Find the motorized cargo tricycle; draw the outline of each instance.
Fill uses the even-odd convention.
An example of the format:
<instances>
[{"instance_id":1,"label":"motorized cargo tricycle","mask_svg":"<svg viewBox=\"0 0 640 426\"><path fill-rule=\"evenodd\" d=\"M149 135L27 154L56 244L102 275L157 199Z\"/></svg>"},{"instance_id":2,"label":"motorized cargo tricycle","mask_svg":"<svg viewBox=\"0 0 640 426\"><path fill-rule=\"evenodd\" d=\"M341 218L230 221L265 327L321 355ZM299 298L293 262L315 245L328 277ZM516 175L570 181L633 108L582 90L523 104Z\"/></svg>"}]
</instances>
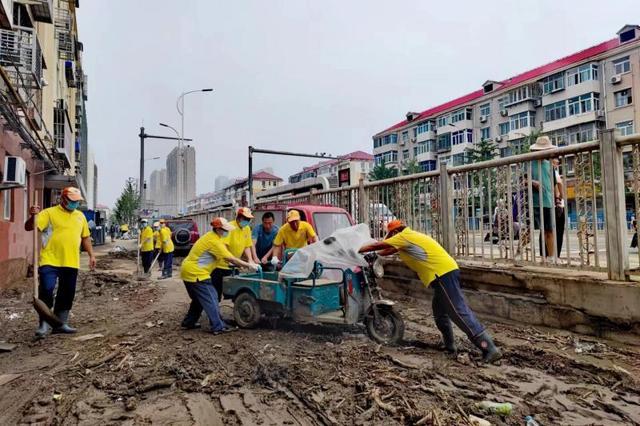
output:
<instances>
[{"instance_id":1,"label":"motorized cargo tricycle","mask_svg":"<svg viewBox=\"0 0 640 426\"><path fill-rule=\"evenodd\" d=\"M263 314L279 317L289 318L296 322L304 323L352 325L362 323L373 340L385 344L393 344L402 340L404 332L404 323L400 314L394 306L394 302L382 298L376 281L384 272L374 252L365 255L367 267L341 268L323 267L320 263L315 262L313 271L307 279L279 278L279 272L262 272L242 274L237 273L224 278L223 293L234 301L234 319L240 328L251 328L258 324Z\"/></svg>"}]
</instances>

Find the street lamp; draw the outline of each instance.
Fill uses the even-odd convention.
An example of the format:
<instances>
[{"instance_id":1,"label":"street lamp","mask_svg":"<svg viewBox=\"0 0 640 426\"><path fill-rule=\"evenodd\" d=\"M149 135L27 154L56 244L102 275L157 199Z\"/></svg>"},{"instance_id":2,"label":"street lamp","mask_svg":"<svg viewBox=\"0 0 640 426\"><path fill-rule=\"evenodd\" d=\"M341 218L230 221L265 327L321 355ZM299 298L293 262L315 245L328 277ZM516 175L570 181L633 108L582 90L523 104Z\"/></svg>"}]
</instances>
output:
<instances>
[{"instance_id":1,"label":"street lamp","mask_svg":"<svg viewBox=\"0 0 640 426\"><path fill-rule=\"evenodd\" d=\"M147 158L143 160L146 161L144 162L149 161L160 159L159 155L158 157Z\"/></svg>"},{"instance_id":2,"label":"street lamp","mask_svg":"<svg viewBox=\"0 0 640 426\"><path fill-rule=\"evenodd\" d=\"M189 94L201 92L211 92L214 90L211 88L206 88L204 89L200 89L183 92L178 98L176 104L177 110L181 117L181 128L179 145L180 153L182 153L182 148L184 136L184 97ZM184 199L182 168L182 162L179 162L178 177L178 186L177 190L178 194L178 209L180 213L184 207L183 197Z\"/></svg>"}]
</instances>

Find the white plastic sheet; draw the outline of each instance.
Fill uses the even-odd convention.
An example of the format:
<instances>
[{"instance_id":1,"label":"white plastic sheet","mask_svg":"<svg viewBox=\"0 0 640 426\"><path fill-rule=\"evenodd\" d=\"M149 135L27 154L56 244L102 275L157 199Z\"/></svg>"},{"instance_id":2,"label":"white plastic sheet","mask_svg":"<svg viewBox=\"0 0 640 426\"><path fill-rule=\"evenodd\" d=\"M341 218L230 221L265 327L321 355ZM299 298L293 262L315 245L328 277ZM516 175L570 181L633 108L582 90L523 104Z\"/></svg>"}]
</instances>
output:
<instances>
[{"instance_id":1,"label":"white plastic sheet","mask_svg":"<svg viewBox=\"0 0 640 426\"><path fill-rule=\"evenodd\" d=\"M376 241L370 237L369 228L366 224L359 224L351 227L339 229L326 238L296 251L280 272L280 278L307 278L313 270L314 262L317 261L326 267L352 268L356 266L367 266L363 255L358 253L359 247ZM322 275L328 278L328 274L333 275L331 270Z\"/></svg>"}]
</instances>

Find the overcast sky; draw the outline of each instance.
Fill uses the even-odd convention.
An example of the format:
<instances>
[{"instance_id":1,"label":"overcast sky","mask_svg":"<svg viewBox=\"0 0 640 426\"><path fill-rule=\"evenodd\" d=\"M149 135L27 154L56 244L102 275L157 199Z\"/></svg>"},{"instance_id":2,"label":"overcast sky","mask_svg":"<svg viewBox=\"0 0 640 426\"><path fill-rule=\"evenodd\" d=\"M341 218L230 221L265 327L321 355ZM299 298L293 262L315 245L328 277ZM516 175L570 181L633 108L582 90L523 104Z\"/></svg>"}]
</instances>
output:
<instances>
[{"instance_id":1,"label":"overcast sky","mask_svg":"<svg viewBox=\"0 0 640 426\"><path fill-rule=\"evenodd\" d=\"M186 99L185 136L193 138L196 149L198 194L212 190L216 175L243 176L247 174L247 146L305 152L322 151L336 155L358 150L372 151L371 135L401 120L408 110L419 111L477 89L487 79L500 80L614 37L623 24L640 24L638 0L520 1L491 1L275 0L83 0L78 11L79 38L84 44L84 68L89 77L89 141L99 167L98 202L112 206L128 176L138 177L139 145L137 135L142 122L149 133L171 135L170 130L157 126L160 121L179 127L179 116L175 107L176 97L184 91L212 86L215 92L189 95ZM273 167L276 174L284 178L314 160L257 156L254 167ZM146 157L162 156L161 160L146 162L147 172L164 166L165 157L172 147L170 142L148 141Z\"/></svg>"}]
</instances>

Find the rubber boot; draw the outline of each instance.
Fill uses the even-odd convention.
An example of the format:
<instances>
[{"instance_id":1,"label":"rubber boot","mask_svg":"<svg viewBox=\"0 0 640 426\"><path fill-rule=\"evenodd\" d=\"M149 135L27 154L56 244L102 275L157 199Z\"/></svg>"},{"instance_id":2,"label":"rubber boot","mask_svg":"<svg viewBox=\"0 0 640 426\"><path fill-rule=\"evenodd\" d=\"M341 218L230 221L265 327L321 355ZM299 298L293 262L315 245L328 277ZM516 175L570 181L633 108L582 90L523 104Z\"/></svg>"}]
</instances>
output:
<instances>
[{"instance_id":1,"label":"rubber boot","mask_svg":"<svg viewBox=\"0 0 640 426\"><path fill-rule=\"evenodd\" d=\"M198 329L201 328L201 324L197 322L195 323L188 323L182 320L181 327L182 328L186 330Z\"/></svg>"},{"instance_id":2,"label":"rubber boot","mask_svg":"<svg viewBox=\"0 0 640 426\"><path fill-rule=\"evenodd\" d=\"M444 348L448 355L455 357L457 354L457 349L455 344L455 340L453 328L450 319L449 321L447 317L446 321L436 321L436 325L442 335L443 344Z\"/></svg>"},{"instance_id":3,"label":"rubber boot","mask_svg":"<svg viewBox=\"0 0 640 426\"><path fill-rule=\"evenodd\" d=\"M59 333L68 334L72 334L77 332L77 328L73 328L68 325L68 320L70 311L61 311L56 314L58 318L63 322L62 326L53 329L52 333L61 334Z\"/></svg>"},{"instance_id":4,"label":"rubber boot","mask_svg":"<svg viewBox=\"0 0 640 426\"><path fill-rule=\"evenodd\" d=\"M482 360L485 363L492 363L498 360L502 357L502 353L495 345L489 333L485 330L480 334L473 339L473 342L482 352L483 357Z\"/></svg>"},{"instance_id":5,"label":"rubber boot","mask_svg":"<svg viewBox=\"0 0 640 426\"><path fill-rule=\"evenodd\" d=\"M39 338L44 338L48 334L51 329L51 327L46 321L40 320L39 326L36 330L35 332L35 336Z\"/></svg>"}]
</instances>

